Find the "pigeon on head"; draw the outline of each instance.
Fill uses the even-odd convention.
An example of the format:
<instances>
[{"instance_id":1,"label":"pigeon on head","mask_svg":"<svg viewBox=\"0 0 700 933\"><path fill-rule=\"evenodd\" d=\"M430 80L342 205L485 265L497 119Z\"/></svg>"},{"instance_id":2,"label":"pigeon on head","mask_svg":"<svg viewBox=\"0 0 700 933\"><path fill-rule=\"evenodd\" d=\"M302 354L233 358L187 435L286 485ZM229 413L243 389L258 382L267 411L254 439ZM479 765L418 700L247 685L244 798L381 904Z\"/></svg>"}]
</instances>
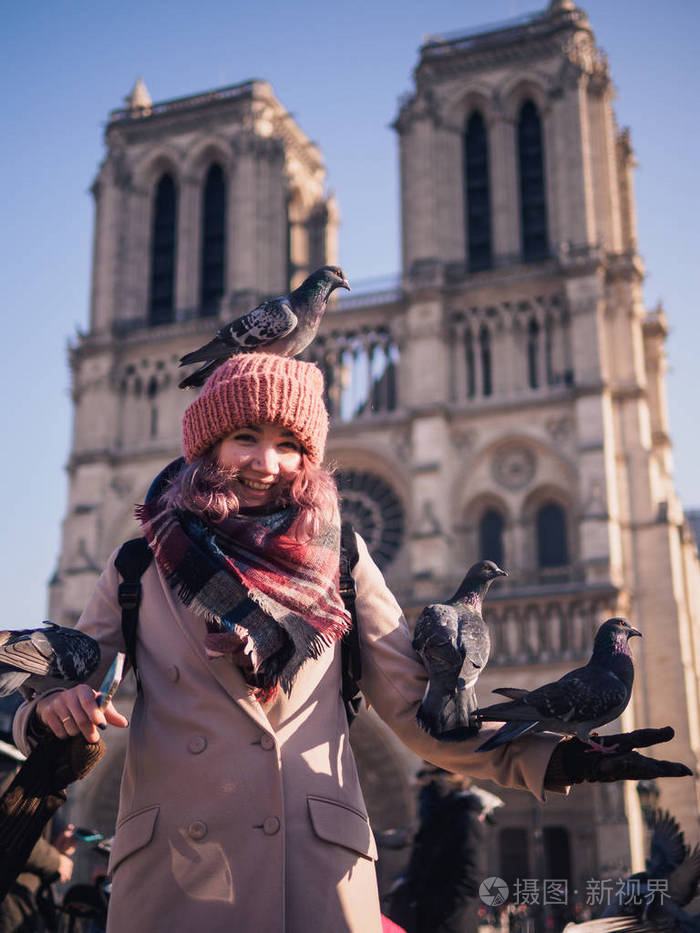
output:
<instances>
[{"instance_id":1,"label":"pigeon on head","mask_svg":"<svg viewBox=\"0 0 700 933\"><path fill-rule=\"evenodd\" d=\"M432 736L442 741L458 741L477 733L480 725L474 715L477 707L475 685L488 660L490 649L490 638L488 628L482 617L482 602L493 580L508 575L492 561L484 560L471 566L453 597L444 603L428 605L422 612L415 626L413 646L422 659L429 676L429 682L417 714L418 724Z\"/></svg>"},{"instance_id":2,"label":"pigeon on head","mask_svg":"<svg viewBox=\"0 0 700 933\"><path fill-rule=\"evenodd\" d=\"M44 628L0 631L0 696L6 696L21 688L30 677L33 688L38 688L43 678L60 680L72 685L86 681L96 669L100 660L100 649L98 643L89 636L78 631L47 622Z\"/></svg>"},{"instance_id":3,"label":"pigeon on head","mask_svg":"<svg viewBox=\"0 0 700 933\"><path fill-rule=\"evenodd\" d=\"M234 355L258 350L291 358L301 353L315 338L330 295L337 287L351 290L344 273L338 266L326 265L315 271L297 288L289 294L268 300L218 330L213 340L198 349L184 355L179 362L180 366L196 363L205 364L179 383L179 388L200 387L217 367Z\"/></svg>"},{"instance_id":4,"label":"pigeon on head","mask_svg":"<svg viewBox=\"0 0 700 933\"><path fill-rule=\"evenodd\" d=\"M478 710L478 716L483 721L501 721L506 724L476 750L488 751L525 734L546 731L576 736L596 750L611 752L615 749L593 741L589 736L593 730L614 720L624 711L630 699L634 675L633 661L628 642L630 638L642 634L622 618L611 618L601 625L595 637L592 655L587 665L569 672L557 681L543 685L532 691L510 688L502 688L492 691L512 698L510 703L500 703Z\"/></svg>"}]
</instances>

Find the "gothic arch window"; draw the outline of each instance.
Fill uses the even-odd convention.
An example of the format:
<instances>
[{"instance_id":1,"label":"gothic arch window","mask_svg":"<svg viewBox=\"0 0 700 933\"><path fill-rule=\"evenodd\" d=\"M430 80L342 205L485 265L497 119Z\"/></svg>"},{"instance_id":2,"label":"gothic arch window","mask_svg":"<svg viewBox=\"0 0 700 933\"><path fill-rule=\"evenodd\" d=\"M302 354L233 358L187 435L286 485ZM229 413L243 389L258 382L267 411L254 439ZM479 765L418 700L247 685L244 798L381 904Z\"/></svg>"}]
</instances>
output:
<instances>
[{"instance_id":1,"label":"gothic arch window","mask_svg":"<svg viewBox=\"0 0 700 933\"><path fill-rule=\"evenodd\" d=\"M479 350L481 357L482 379L482 393L484 397L492 395L492 376L491 365L492 359L490 333L487 326L483 325L480 330L479 337Z\"/></svg>"},{"instance_id":2,"label":"gothic arch window","mask_svg":"<svg viewBox=\"0 0 700 933\"><path fill-rule=\"evenodd\" d=\"M155 376L151 376L147 385L146 395L150 403L150 436L153 440L158 434L158 410L156 402L156 397L158 393L158 383Z\"/></svg>"},{"instance_id":3,"label":"gothic arch window","mask_svg":"<svg viewBox=\"0 0 700 933\"><path fill-rule=\"evenodd\" d=\"M549 501L538 510L536 518L537 553L539 567L543 568L563 566L569 564L568 555L565 511L561 506Z\"/></svg>"},{"instance_id":4,"label":"gothic arch window","mask_svg":"<svg viewBox=\"0 0 700 933\"><path fill-rule=\"evenodd\" d=\"M202 198L202 229L200 283L200 311L202 316L213 316L217 314L219 300L224 293L225 281L226 217L226 184L222 167L215 163L210 166L206 176Z\"/></svg>"},{"instance_id":5,"label":"gothic arch window","mask_svg":"<svg viewBox=\"0 0 700 933\"><path fill-rule=\"evenodd\" d=\"M492 264L490 191L488 157L488 141L485 122L481 113L475 110L468 119L465 134L465 167L466 217L469 269L473 271L490 268Z\"/></svg>"},{"instance_id":6,"label":"gothic arch window","mask_svg":"<svg viewBox=\"0 0 700 933\"><path fill-rule=\"evenodd\" d=\"M503 540L505 523L502 513L496 509L490 508L484 512L479 523L479 558L491 560L502 567L504 562L504 547Z\"/></svg>"},{"instance_id":7,"label":"gothic arch window","mask_svg":"<svg viewBox=\"0 0 700 933\"><path fill-rule=\"evenodd\" d=\"M164 173L155 188L151 249L150 291L149 306L149 324L156 325L171 322L174 318L175 272L176 221L177 213L177 195L174 181L170 174Z\"/></svg>"},{"instance_id":8,"label":"gothic arch window","mask_svg":"<svg viewBox=\"0 0 700 933\"><path fill-rule=\"evenodd\" d=\"M556 384L558 380L554 365L554 332L555 326L554 321L551 315L547 315L544 326L545 354L545 365L546 371L545 375L548 386Z\"/></svg>"},{"instance_id":9,"label":"gothic arch window","mask_svg":"<svg viewBox=\"0 0 700 933\"><path fill-rule=\"evenodd\" d=\"M539 325L536 319L532 318L529 322L527 336L527 353L528 375L528 384L531 389L537 389L539 385L538 369L540 342L540 330Z\"/></svg>"},{"instance_id":10,"label":"gothic arch window","mask_svg":"<svg viewBox=\"0 0 700 933\"><path fill-rule=\"evenodd\" d=\"M474 342L471 330L467 330L465 334L464 347L466 362L467 384L467 398L474 398L476 391L475 362L474 355Z\"/></svg>"},{"instance_id":11,"label":"gothic arch window","mask_svg":"<svg viewBox=\"0 0 700 933\"><path fill-rule=\"evenodd\" d=\"M517 132L520 188L520 204L522 247L523 260L527 262L540 260L546 257L548 252L544 168L544 158L541 121L537 108L531 100L527 100L522 106L519 115Z\"/></svg>"}]
</instances>

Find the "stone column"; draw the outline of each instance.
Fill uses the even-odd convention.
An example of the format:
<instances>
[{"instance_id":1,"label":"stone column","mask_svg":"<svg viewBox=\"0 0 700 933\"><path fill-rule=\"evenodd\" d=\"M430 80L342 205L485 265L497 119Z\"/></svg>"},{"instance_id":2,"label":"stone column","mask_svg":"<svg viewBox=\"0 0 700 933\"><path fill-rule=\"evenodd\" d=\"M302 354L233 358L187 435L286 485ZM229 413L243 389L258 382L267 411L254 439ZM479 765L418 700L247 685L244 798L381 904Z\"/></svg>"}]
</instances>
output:
<instances>
[{"instance_id":1,"label":"stone column","mask_svg":"<svg viewBox=\"0 0 700 933\"><path fill-rule=\"evenodd\" d=\"M257 264L256 260L257 236L257 217L255 139L251 134L242 131L235 138L232 144L236 169L232 179L231 219L229 228L232 234L228 246L228 264L231 271L230 276L234 291L257 290Z\"/></svg>"}]
</instances>

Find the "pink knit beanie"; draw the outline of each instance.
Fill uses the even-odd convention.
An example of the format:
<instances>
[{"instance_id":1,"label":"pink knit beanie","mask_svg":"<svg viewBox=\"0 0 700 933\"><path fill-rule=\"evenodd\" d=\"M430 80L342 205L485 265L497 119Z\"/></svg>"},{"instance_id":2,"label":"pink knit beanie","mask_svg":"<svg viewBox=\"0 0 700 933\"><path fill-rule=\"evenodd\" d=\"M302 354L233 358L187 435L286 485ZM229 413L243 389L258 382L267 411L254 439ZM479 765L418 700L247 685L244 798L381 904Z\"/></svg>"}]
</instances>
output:
<instances>
[{"instance_id":1,"label":"pink knit beanie","mask_svg":"<svg viewBox=\"0 0 700 933\"><path fill-rule=\"evenodd\" d=\"M186 409L183 419L183 447L186 460L190 463L218 441L241 426L273 423L288 428L298 439L313 462L322 462L328 428L328 417L323 398L324 383L321 371L315 364L269 354L252 353L234 356L218 367L206 381L198 398Z\"/></svg>"}]
</instances>

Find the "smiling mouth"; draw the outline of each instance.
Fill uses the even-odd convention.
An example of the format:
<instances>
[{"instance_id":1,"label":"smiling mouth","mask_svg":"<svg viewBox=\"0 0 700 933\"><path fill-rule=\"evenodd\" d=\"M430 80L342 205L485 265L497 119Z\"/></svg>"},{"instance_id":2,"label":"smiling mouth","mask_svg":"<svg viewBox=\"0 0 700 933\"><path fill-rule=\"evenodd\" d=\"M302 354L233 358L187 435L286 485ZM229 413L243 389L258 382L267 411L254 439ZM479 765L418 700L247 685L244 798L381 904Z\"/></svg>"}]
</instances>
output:
<instances>
[{"instance_id":1,"label":"smiling mouth","mask_svg":"<svg viewBox=\"0 0 700 933\"><path fill-rule=\"evenodd\" d=\"M238 476L239 483L247 488L258 491L266 491L271 489L274 485L274 483L266 482L260 482Z\"/></svg>"}]
</instances>

